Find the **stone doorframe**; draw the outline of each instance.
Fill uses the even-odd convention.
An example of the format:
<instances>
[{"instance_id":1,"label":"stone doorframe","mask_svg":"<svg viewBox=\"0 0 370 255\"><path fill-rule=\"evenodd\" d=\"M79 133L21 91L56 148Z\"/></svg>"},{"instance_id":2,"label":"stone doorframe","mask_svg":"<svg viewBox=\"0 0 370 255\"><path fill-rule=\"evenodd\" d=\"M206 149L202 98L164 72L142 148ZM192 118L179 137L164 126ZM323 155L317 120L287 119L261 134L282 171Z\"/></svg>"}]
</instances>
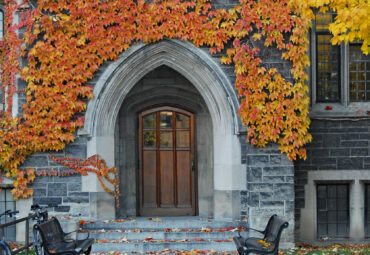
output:
<instances>
[{"instance_id":1,"label":"stone doorframe","mask_svg":"<svg viewBox=\"0 0 370 255\"><path fill-rule=\"evenodd\" d=\"M218 218L227 219L239 217L239 199L233 199L233 191L245 189L246 185L245 171L241 161L241 148L238 136L241 126L237 113L239 104L233 86L221 68L220 64L216 63L206 51L198 48L190 43L177 40L163 40L157 43L145 45L141 43L133 46L125 52L114 62L110 63L98 79L94 87L94 98L88 104L85 116L85 127L78 131L78 136L88 136L87 153L88 157L95 154L101 155L107 162L109 166L113 166L115 161L114 144L115 125L120 108L127 95L137 82L149 72L162 65L166 65L177 71L193 84L203 98L209 110L212 119L214 152L213 153L214 183L214 216ZM82 190L96 193L96 201L91 201L91 215L99 219L115 217L115 206L114 199L104 191L94 175L82 176Z\"/></svg>"}]
</instances>

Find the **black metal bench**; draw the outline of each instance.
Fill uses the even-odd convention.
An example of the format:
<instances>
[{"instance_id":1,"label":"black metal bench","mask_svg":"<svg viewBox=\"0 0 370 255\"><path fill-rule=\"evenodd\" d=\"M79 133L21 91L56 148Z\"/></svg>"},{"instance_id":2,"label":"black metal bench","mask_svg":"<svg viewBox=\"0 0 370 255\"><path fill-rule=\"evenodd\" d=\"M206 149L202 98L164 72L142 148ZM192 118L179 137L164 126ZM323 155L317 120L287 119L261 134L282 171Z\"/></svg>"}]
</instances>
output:
<instances>
[{"instance_id":1,"label":"black metal bench","mask_svg":"<svg viewBox=\"0 0 370 255\"><path fill-rule=\"evenodd\" d=\"M73 255L80 254L84 254L88 255L90 253L94 239L89 237L89 234L86 239L79 240L75 240L66 238L66 236L74 232L66 233L63 231L59 222L56 218L52 218L45 222L35 225L34 228L40 232L42 240L42 246L44 249L44 255L54 255L69 254Z\"/></svg>"},{"instance_id":2,"label":"black metal bench","mask_svg":"<svg viewBox=\"0 0 370 255\"><path fill-rule=\"evenodd\" d=\"M263 239L254 237L247 238L241 237L239 229L239 236L233 238L237 248L237 251L242 255L246 255L251 253L264 254L279 254L279 244L282 231L290 225L285 221L274 214L270 218L264 231L257 230L252 228L247 228L247 230L253 230L258 232L264 235Z\"/></svg>"}]
</instances>

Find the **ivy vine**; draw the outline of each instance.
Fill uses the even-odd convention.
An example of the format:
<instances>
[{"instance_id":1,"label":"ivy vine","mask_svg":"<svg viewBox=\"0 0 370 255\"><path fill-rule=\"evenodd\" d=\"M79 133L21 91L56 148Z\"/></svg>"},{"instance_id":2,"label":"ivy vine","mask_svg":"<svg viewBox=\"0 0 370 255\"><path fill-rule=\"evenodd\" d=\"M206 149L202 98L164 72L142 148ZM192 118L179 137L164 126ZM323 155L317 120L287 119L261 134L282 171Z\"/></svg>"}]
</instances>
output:
<instances>
[{"instance_id":1,"label":"ivy vine","mask_svg":"<svg viewBox=\"0 0 370 255\"><path fill-rule=\"evenodd\" d=\"M148 2L144 0L73 0L37 0L38 6L33 10L27 9L27 0L19 4L14 0L5 0L6 10L6 32L0 44L0 59L2 86L6 96L5 108L0 115L0 165L6 176L15 179L13 192L15 199L32 196L33 192L27 185L36 177L34 169L20 170L20 166L29 155L38 151L56 151L64 149L65 145L74 141L74 132L85 123L80 113L86 109L86 100L93 98L92 87L87 83L106 60L116 60L121 53L137 42L154 43L165 38L187 40L199 47L209 47L211 53L226 51L226 55L221 59L222 64L234 64L236 78L235 87L241 100L239 112L242 122L248 127L248 140L254 145L263 147L270 142L278 143L282 152L286 153L289 159L306 158L305 144L311 141L311 136L308 132L310 121L307 115L309 100L305 69L310 64L306 52L308 44L307 34L312 17L307 10L311 7L289 0L240 0L240 4L227 10L222 9L214 10L208 0L155 0ZM95 156L85 160L66 158L54 160L82 174L92 172L96 173L103 187L118 198L118 176L115 168L109 168L101 158ZM245 44L245 38L263 41L266 47L275 47L282 52L282 57L292 63L291 74L293 79L288 81L274 68L266 69L258 55L258 48ZM23 105L23 116L12 117L12 99L16 89L15 80L18 74L27 82L26 94L27 103ZM20 57L26 57L29 63L21 70ZM16 23L13 18L17 12L21 14L21 21ZM113 184L113 188L104 184L104 180ZM233 45L225 50L225 45ZM25 33L19 33L22 28Z\"/></svg>"}]
</instances>

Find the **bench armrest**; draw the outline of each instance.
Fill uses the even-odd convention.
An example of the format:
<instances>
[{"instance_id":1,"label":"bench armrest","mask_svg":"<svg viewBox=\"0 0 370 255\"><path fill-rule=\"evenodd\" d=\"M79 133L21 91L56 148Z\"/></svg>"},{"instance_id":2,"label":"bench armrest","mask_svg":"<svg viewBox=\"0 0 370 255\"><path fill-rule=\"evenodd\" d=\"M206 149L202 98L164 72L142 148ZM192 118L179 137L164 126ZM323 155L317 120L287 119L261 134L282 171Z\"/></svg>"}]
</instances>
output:
<instances>
[{"instance_id":1,"label":"bench armrest","mask_svg":"<svg viewBox=\"0 0 370 255\"><path fill-rule=\"evenodd\" d=\"M66 236L73 233L78 231L78 229L75 230L67 233L64 233L65 235ZM87 231L87 237L84 239L88 239L90 235L89 231L88 233ZM77 234L76 236L76 241L77 239Z\"/></svg>"},{"instance_id":2,"label":"bench armrest","mask_svg":"<svg viewBox=\"0 0 370 255\"><path fill-rule=\"evenodd\" d=\"M88 232L79 232L82 233L87 233L87 234L86 238L83 239L88 239L90 236L90 232L86 231Z\"/></svg>"},{"instance_id":3,"label":"bench armrest","mask_svg":"<svg viewBox=\"0 0 370 255\"><path fill-rule=\"evenodd\" d=\"M72 231L67 233L64 232L64 236L70 235L71 234L75 232L77 232L77 230Z\"/></svg>"},{"instance_id":4,"label":"bench armrest","mask_svg":"<svg viewBox=\"0 0 370 255\"><path fill-rule=\"evenodd\" d=\"M246 228L249 230L253 230L262 234L265 234L265 231L263 231L251 228Z\"/></svg>"},{"instance_id":5,"label":"bench armrest","mask_svg":"<svg viewBox=\"0 0 370 255\"><path fill-rule=\"evenodd\" d=\"M75 230L67 233L64 233L64 237L68 235L78 231L78 229ZM90 235L90 232L87 232L87 237L83 239L88 239ZM76 241L77 239L77 234L76 236ZM70 239L70 240L74 241L71 239Z\"/></svg>"},{"instance_id":6,"label":"bench armrest","mask_svg":"<svg viewBox=\"0 0 370 255\"><path fill-rule=\"evenodd\" d=\"M245 230L246 228L249 232L249 230L253 230L262 234L265 234L265 231L261 231L256 229L245 227ZM241 224L238 228L238 236L241 237L241 233L240 235L241 230L243 227Z\"/></svg>"}]
</instances>

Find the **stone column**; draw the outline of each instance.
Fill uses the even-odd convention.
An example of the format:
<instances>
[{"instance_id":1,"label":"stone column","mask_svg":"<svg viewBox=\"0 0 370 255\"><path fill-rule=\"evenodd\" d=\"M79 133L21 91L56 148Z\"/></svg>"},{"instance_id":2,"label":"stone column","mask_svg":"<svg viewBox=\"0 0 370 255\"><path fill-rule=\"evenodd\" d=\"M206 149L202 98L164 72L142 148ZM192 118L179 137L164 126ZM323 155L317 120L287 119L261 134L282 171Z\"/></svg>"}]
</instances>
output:
<instances>
[{"instance_id":1,"label":"stone column","mask_svg":"<svg viewBox=\"0 0 370 255\"><path fill-rule=\"evenodd\" d=\"M353 238L355 240L359 240L364 239L365 235L364 222L365 222L364 211L364 185L358 179L353 181L350 185L350 195L349 199L350 203L350 238Z\"/></svg>"},{"instance_id":2,"label":"stone column","mask_svg":"<svg viewBox=\"0 0 370 255\"><path fill-rule=\"evenodd\" d=\"M286 156L280 153L275 146L261 149L252 147L248 143L247 148L247 190L241 192L241 204L242 208L241 215L245 214L248 219L248 223L250 227L263 230L266 226L267 222L271 215L276 214L280 217L287 220L290 223L288 229L284 230L282 237L282 242L289 243L285 246L291 246L294 241L294 174L293 163L288 160Z\"/></svg>"}]
</instances>

